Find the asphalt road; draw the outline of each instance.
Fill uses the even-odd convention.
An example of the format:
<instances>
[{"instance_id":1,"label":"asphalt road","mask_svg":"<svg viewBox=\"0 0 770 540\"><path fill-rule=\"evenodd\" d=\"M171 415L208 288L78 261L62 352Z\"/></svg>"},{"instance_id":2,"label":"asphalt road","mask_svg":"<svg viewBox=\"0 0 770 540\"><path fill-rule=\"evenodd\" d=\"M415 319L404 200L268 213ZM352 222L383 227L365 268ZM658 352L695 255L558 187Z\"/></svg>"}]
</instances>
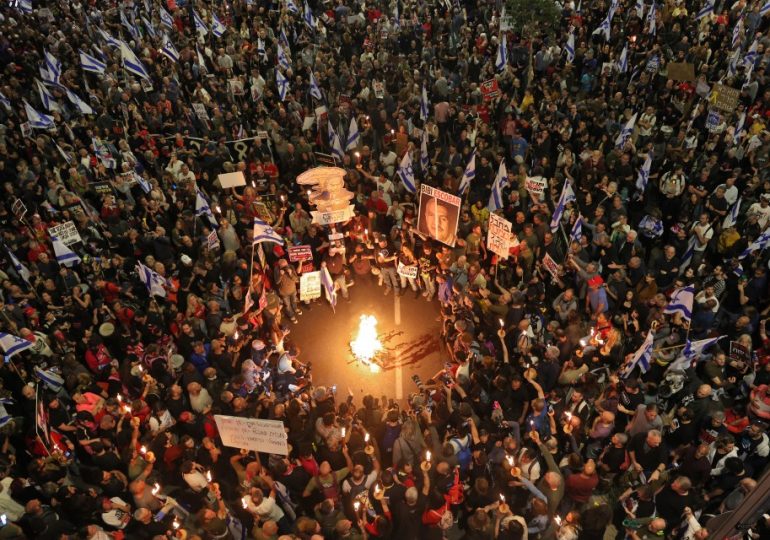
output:
<instances>
[{"instance_id":1,"label":"asphalt road","mask_svg":"<svg viewBox=\"0 0 770 540\"><path fill-rule=\"evenodd\" d=\"M313 384L326 386L337 385L337 395L341 397L352 391L359 406L361 397L368 394L404 400L417 389L411 377L417 373L423 381L434 375L442 366L444 356L440 350L439 341L440 323L436 321L438 306L436 299L429 303L421 296L417 300L410 289L397 299L393 293L384 296L383 289L372 284L357 284L350 288L350 302L346 302L339 294L335 312L324 298L319 300L308 309L303 305L303 315L298 317L298 323L291 326L290 338L301 347L300 361L312 363ZM385 351L382 361L383 370L373 374L369 368L355 361L350 351L349 343L357 332L360 317L365 314L375 316L378 321L377 330Z\"/></svg>"}]
</instances>

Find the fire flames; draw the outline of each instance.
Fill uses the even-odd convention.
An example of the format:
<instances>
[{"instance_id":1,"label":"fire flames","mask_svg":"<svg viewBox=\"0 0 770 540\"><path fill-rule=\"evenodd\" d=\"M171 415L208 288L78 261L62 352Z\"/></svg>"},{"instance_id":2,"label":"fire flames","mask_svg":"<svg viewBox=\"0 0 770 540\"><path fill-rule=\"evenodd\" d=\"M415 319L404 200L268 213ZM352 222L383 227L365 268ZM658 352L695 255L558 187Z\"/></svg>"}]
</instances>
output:
<instances>
[{"instance_id":1,"label":"fire flames","mask_svg":"<svg viewBox=\"0 0 770 540\"><path fill-rule=\"evenodd\" d=\"M355 338L350 343L351 350L355 358L360 362L368 366L373 373L380 372L380 366L375 361L376 356L381 352L383 348L377 334L377 319L371 315L362 315L360 319L358 332Z\"/></svg>"}]
</instances>

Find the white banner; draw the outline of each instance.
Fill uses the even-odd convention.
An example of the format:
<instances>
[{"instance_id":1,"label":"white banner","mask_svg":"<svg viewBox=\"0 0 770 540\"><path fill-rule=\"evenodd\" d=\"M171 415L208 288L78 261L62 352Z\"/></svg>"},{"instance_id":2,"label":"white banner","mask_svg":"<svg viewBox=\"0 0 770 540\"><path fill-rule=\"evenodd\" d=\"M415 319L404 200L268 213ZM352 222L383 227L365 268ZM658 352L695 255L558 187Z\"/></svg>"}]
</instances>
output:
<instances>
[{"instance_id":1,"label":"white banner","mask_svg":"<svg viewBox=\"0 0 770 540\"><path fill-rule=\"evenodd\" d=\"M321 294L321 282L320 271L315 271L302 274L300 278L300 300L303 301L320 298Z\"/></svg>"},{"instance_id":2,"label":"white banner","mask_svg":"<svg viewBox=\"0 0 770 540\"><path fill-rule=\"evenodd\" d=\"M76 228L75 224L70 220L59 225L50 227L48 229L49 235L57 238L62 241L65 245L69 246L82 240Z\"/></svg>"},{"instance_id":3,"label":"white banner","mask_svg":"<svg viewBox=\"0 0 770 540\"><path fill-rule=\"evenodd\" d=\"M503 258L507 258L509 255L511 230L512 230L512 223L509 221L495 214L490 214L487 242L487 248L494 253Z\"/></svg>"},{"instance_id":4,"label":"white banner","mask_svg":"<svg viewBox=\"0 0 770 540\"><path fill-rule=\"evenodd\" d=\"M287 435L282 421L215 415L214 417L223 445L225 446L272 454L288 455Z\"/></svg>"},{"instance_id":5,"label":"white banner","mask_svg":"<svg viewBox=\"0 0 770 540\"><path fill-rule=\"evenodd\" d=\"M354 213L354 206L351 205L344 209L328 212L311 211L312 217L312 223L316 224L327 225L347 221L353 217Z\"/></svg>"},{"instance_id":6,"label":"white banner","mask_svg":"<svg viewBox=\"0 0 770 540\"><path fill-rule=\"evenodd\" d=\"M398 275L408 278L416 279L418 272L418 267L415 265L406 266L399 262L397 270Z\"/></svg>"}]
</instances>

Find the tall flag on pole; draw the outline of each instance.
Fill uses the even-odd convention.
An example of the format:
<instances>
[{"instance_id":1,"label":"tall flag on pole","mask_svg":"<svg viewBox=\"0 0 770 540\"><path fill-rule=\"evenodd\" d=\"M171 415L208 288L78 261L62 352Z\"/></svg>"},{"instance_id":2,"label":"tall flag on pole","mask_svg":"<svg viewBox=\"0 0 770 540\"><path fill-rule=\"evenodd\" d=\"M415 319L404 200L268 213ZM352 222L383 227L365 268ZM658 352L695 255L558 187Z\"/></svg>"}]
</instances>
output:
<instances>
[{"instance_id":1,"label":"tall flag on pole","mask_svg":"<svg viewBox=\"0 0 770 540\"><path fill-rule=\"evenodd\" d=\"M327 126L329 141L330 150L335 157L337 159L342 163L344 159L344 152L342 148L341 141L338 135L334 129L331 121L327 121Z\"/></svg>"},{"instance_id":2,"label":"tall flag on pole","mask_svg":"<svg viewBox=\"0 0 770 540\"><path fill-rule=\"evenodd\" d=\"M567 41L565 45L565 50L567 58L567 63L573 63L575 58L575 42L574 29L570 27L570 30Z\"/></svg>"},{"instance_id":3,"label":"tall flag on pole","mask_svg":"<svg viewBox=\"0 0 770 540\"><path fill-rule=\"evenodd\" d=\"M673 362L669 366L668 370L685 370L691 367L694 361L696 362L702 359L706 350L717 343L720 340L727 336L722 334L722 336L694 341L687 339L684 347L681 352L680 356Z\"/></svg>"},{"instance_id":4,"label":"tall flag on pole","mask_svg":"<svg viewBox=\"0 0 770 540\"><path fill-rule=\"evenodd\" d=\"M401 161L398 168L397 173L406 190L413 194L416 193L415 175L413 168L411 155L409 151L407 151Z\"/></svg>"},{"instance_id":5,"label":"tall flag on pole","mask_svg":"<svg viewBox=\"0 0 770 540\"><path fill-rule=\"evenodd\" d=\"M286 3L286 7L288 11L292 13L297 14L299 13L299 9L295 2L292 0L287 0Z\"/></svg>"},{"instance_id":6,"label":"tall flag on pole","mask_svg":"<svg viewBox=\"0 0 770 540\"><path fill-rule=\"evenodd\" d=\"M623 149L630 138L634 130L637 117L637 113L634 113L632 117L628 121L622 129L617 137L615 142L616 148Z\"/></svg>"},{"instance_id":7,"label":"tall flag on pole","mask_svg":"<svg viewBox=\"0 0 770 540\"><path fill-rule=\"evenodd\" d=\"M550 229L552 233L555 233L559 226L567 204L576 200L576 196L569 180L565 178L565 180L561 194L554 211L550 225Z\"/></svg>"},{"instance_id":8,"label":"tall flag on pole","mask_svg":"<svg viewBox=\"0 0 770 540\"><path fill-rule=\"evenodd\" d=\"M227 28L220 20L215 13L212 13L212 33L218 38L222 36L226 32Z\"/></svg>"},{"instance_id":9,"label":"tall flag on pole","mask_svg":"<svg viewBox=\"0 0 770 540\"><path fill-rule=\"evenodd\" d=\"M740 16L737 21L733 29L731 41L731 49L735 49L739 44L743 31L743 16Z\"/></svg>"},{"instance_id":10,"label":"tall flag on pole","mask_svg":"<svg viewBox=\"0 0 770 540\"><path fill-rule=\"evenodd\" d=\"M458 195L462 197L466 193L469 188L471 183L475 177L476 173L475 152L473 152L467 164L460 182L458 189Z\"/></svg>"},{"instance_id":11,"label":"tall flag on pole","mask_svg":"<svg viewBox=\"0 0 770 540\"><path fill-rule=\"evenodd\" d=\"M171 15L161 6L159 6L159 10L160 20L162 24L172 30L174 26L174 21Z\"/></svg>"},{"instance_id":12,"label":"tall flag on pole","mask_svg":"<svg viewBox=\"0 0 770 540\"><path fill-rule=\"evenodd\" d=\"M307 1L305 1L304 6L304 14L303 19L306 26L312 31L316 31L317 21L312 12Z\"/></svg>"},{"instance_id":13,"label":"tall flag on pole","mask_svg":"<svg viewBox=\"0 0 770 540\"><path fill-rule=\"evenodd\" d=\"M120 47L123 65L126 70L144 79L149 81L150 77L146 69L139 59L126 43L121 42Z\"/></svg>"},{"instance_id":14,"label":"tall flag on pole","mask_svg":"<svg viewBox=\"0 0 770 540\"><path fill-rule=\"evenodd\" d=\"M82 70L100 74L104 74L106 68L106 64L98 59L86 53L81 50L79 52Z\"/></svg>"},{"instance_id":15,"label":"tall flag on pole","mask_svg":"<svg viewBox=\"0 0 770 540\"><path fill-rule=\"evenodd\" d=\"M653 156L652 151L649 151L642 166L639 170L636 185L638 192L642 195L645 193L647 185L649 181L650 174Z\"/></svg>"},{"instance_id":16,"label":"tall flag on pole","mask_svg":"<svg viewBox=\"0 0 770 540\"><path fill-rule=\"evenodd\" d=\"M196 10L193 9L193 14L194 24L196 31L204 36L208 34L208 28L207 26Z\"/></svg>"},{"instance_id":17,"label":"tall flag on pole","mask_svg":"<svg viewBox=\"0 0 770 540\"><path fill-rule=\"evenodd\" d=\"M508 175L504 158L499 165L498 171L493 183L491 192L487 207L490 212L494 212L504 207L503 190L508 185ZM474 162L474 177L475 175L475 160Z\"/></svg>"},{"instance_id":18,"label":"tall flag on pole","mask_svg":"<svg viewBox=\"0 0 770 540\"><path fill-rule=\"evenodd\" d=\"M328 270L325 266L321 270L321 282L324 287L326 293L327 299L334 310L336 307L337 299L335 283L334 283Z\"/></svg>"},{"instance_id":19,"label":"tall flag on pole","mask_svg":"<svg viewBox=\"0 0 770 540\"><path fill-rule=\"evenodd\" d=\"M692 313L695 290L694 285L689 285L684 287L678 288L673 292L668 304L664 309L664 313L667 314L674 315L678 313L681 314L682 318L688 321L692 320Z\"/></svg>"},{"instance_id":20,"label":"tall flag on pole","mask_svg":"<svg viewBox=\"0 0 770 540\"><path fill-rule=\"evenodd\" d=\"M20 277L29 285L30 283L31 274L29 270L24 266L10 249L6 246L6 250L9 256L12 265L15 270Z\"/></svg>"},{"instance_id":21,"label":"tall flag on pole","mask_svg":"<svg viewBox=\"0 0 770 540\"><path fill-rule=\"evenodd\" d=\"M13 356L27 349L33 347L33 342L27 340L4 332L0 332L0 348L3 350L5 359L8 360Z\"/></svg>"},{"instance_id":22,"label":"tall flag on pole","mask_svg":"<svg viewBox=\"0 0 770 540\"><path fill-rule=\"evenodd\" d=\"M736 225L740 209L741 203L741 198L738 198L732 206L730 210L723 220L723 230Z\"/></svg>"},{"instance_id":23,"label":"tall flag on pole","mask_svg":"<svg viewBox=\"0 0 770 540\"><path fill-rule=\"evenodd\" d=\"M429 167L430 161L428 150L428 135L427 130L423 130L421 138L421 146L420 163L421 169L424 175L427 175Z\"/></svg>"},{"instance_id":24,"label":"tall flag on pole","mask_svg":"<svg viewBox=\"0 0 770 540\"><path fill-rule=\"evenodd\" d=\"M427 121L429 114L429 109L430 103L428 99L427 90L423 84L421 93L420 104L420 116L423 121Z\"/></svg>"},{"instance_id":25,"label":"tall flag on pole","mask_svg":"<svg viewBox=\"0 0 770 540\"><path fill-rule=\"evenodd\" d=\"M55 84L59 84L60 79L62 71L61 70L61 62L57 59L50 53L46 49L44 52L44 61L45 67L50 77L47 80Z\"/></svg>"},{"instance_id":26,"label":"tall flag on pole","mask_svg":"<svg viewBox=\"0 0 770 540\"><path fill-rule=\"evenodd\" d=\"M53 96L45 86L38 80L36 80L36 86L37 86L41 101L46 110L50 112L61 112L61 108Z\"/></svg>"},{"instance_id":27,"label":"tall flag on pole","mask_svg":"<svg viewBox=\"0 0 770 540\"><path fill-rule=\"evenodd\" d=\"M287 78L281 73L280 69L276 67L276 83L279 93L279 95L282 101L285 101L288 95L289 91L289 82Z\"/></svg>"},{"instance_id":28,"label":"tall flag on pole","mask_svg":"<svg viewBox=\"0 0 770 540\"><path fill-rule=\"evenodd\" d=\"M291 60L289 56L286 52L284 48L279 44L277 44L277 56L279 68L280 67L287 70L291 69L292 65Z\"/></svg>"},{"instance_id":29,"label":"tall flag on pole","mask_svg":"<svg viewBox=\"0 0 770 540\"><path fill-rule=\"evenodd\" d=\"M33 108L25 101L23 101L27 118L32 128L39 129L48 129L55 126L54 120L52 116L40 113Z\"/></svg>"},{"instance_id":30,"label":"tall flag on pole","mask_svg":"<svg viewBox=\"0 0 770 540\"><path fill-rule=\"evenodd\" d=\"M684 271L689 265L694 255L694 249L697 241L694 235L689 238L687 247L682 257L682 261L680 265L680 271Z\"/></svg>"},{"instance_id":31,"label":"tall flag on pole","mask_svg":"<svg viewBox=\"0 0 770 540\"><path fill-rule=\"evenodd\" d=\"M70 267L81 263L81 258L67 246L56 236L52 236L51 240L57 262L62 266Z\"/></svg>"},{"instance_id":32,"label":"tall flag on pole","mask_svg":"<svg viewBox=\"0 0 770 540\"><path fill-rule=\"evenodd\" d=\"M596 35L600 33L604 35L605 41L609 42L610 38L612 20L615 12L617 8L617 0L613 0L609 8L607 16L602 21L599 26L592 33L592 35Z\"/></svg>"},{"instance_id":33,"label":"tall flag on pole","mask_svg":"<svg viewBox=\"0 0 770 540\"><path fill-rule=\"evenodd\" d=\"M284 245L284 239L268 224L259 218L255 218L253 225L253 244L257 244L263 242L270 242Z\"/></svg>"},{"instance_id":34,"label":"tall flag on pole","mask_svg":"<svg viewBox=\"0 0 770 540\"><path fill-rule=\"evenodd\" d=\"M620 377L624 379L629 377L637 365L642 373L646 373L649 369L653 350L654 336L652 330L650 330L640 348L635 352L631 361L621 372Z\"/></svg>"},{"instance_id":35,"label":"tall flag on pole","mask_svg":"<svg viewBox=\"0 0 770 540\"><path fill-rule=\"evenodd\" d=\"M165 286L167 282L162 276L140 262L139 262L135 268L140 280L145 286L151 297L152 296L157 296L166 297L166 291Z\"/></svg>"},{"instance_id":36,"label":"tall flag on pole","mask_svg":"<svg viewBox=\"0 0 770 540\"><path fill-rule=\"evenodd\" d=\"M260 38L258 38L257 41L257 52L260 57L263 61L267 59L267 54L264 41Z\"/></svg>"},{"instance_id":37,"label":"tall flag on pole","mask_svg":"<svg viewBox=\"0 0 770 540\"><path fill-rule=\"evenodd\" d=\"M582 215L579 214L577 218L574 223L570 233L570 242L577 242L579 243L582 238L582 233L583 219Z\"/></svg>"},{"instance_id":38,"label":"tall flag on pole","mask_svg":"<svg viewBox=\"0 0 770 540\"><path fill-rule=\"evenodd\" d=\"M498 46L496 59L495 66L498 71L502 71L505 67L508 61L507 54L507 41L506 34L502 33L499 46Z\"/></svg>"},{"instance_id":39,"label":"tall flag on pole","mask_svg":"<svg viewBox=\"0 0 770 540\"><path fill-rule=\"evenodd\" d=\"M150 37L153 39L157 38L157 32L153 25L151 21L146 18L147 17L142 16L141 19Z\"/></svg>"},{"instance_id":40,"label":"tall flag on pole","mask_svg":"<svg viewBox=\"0 0 770 540\"><path fill-rule=\"evenodd\" d=\"M196 188L196 195L195 210L196 216L200 217L205 215L211 226L218 229L218 223L210 207L209 203L200 190Z\"/></svg>"},{"instance_id":41,"label":"tall flag on pole","mask_svg":"<svg viewBox=\"0 0 770 540\"><path fill-rule=\"evenodd\" d=\"M657 29L656 9L656 5L654 1L653 1L647 16L647 24L648 26L647 33L651 35L656 35Z\"/></svg>"},{"instance_id":42,"label":"tall flag on pole","mask_svg":"<svg viewBox=\"0 0 770 540\"><path fill-rule=\"evenodd\" d=\"M73 92L68 89L65 89L67 97L70 101L77 109L82 115L89 114L93 115L95 113L91 106L80 98Z\"/></svg>"},{"instance_id":43,"label":"tall flag on pole","mask_svg":"<svg viewBox=\"0 0 770 540\"><path fill-rule=\"evenodd\" d=\"M26 14L31 14L33 11L32 3L31 0L18 0L17 4L16 5L20 11Z\"/></svg>"},{"instance_id":44,"label":"tall flag on pole","mask_svg":"<svg viewBox=\"0 0 770 540\"><path fill-rule=\"evenodd\" d=\"M627 45L623 48L617 63L617 66L619 73L626 73L628 68L628 59L627 57L628 53L628 49Z\"/></svg>"},{"instance_id":45,"label":"tall flag on pole","mask_svg":"<svg viewBox=\"0 0 770 540\"><path fill-rule=\"evenodd\" d=\"M350 123L346 142L345 151L349 151L353 150L358 147L361 138L357 123L355 116L352 116Z\"/></svg>"},{"instance_id":46,"label":"tall flag on pole","mask_svg":"<svg viewBox=\"0 0 770 540\"><path fill-rule=\"evenodd\" d=\"M309 77L309 91L310 95L320 101L324 99L320 88L315 78L314 74L311 69Z\"/></svg>"},{"instance_id":47,"label":"tall flag on pole","mask_svg":"<svg viewBox=\"0 0 770 540\"><path fill-rule=\"evenodd\" d=\"M715 5L715 0L706 0L705 5L699 10L695 16L695 20L699 20L714 13Z\"/></svg>"},{"instance_id":48,"label":"tall flag on pole","mask_svg":"<svg viewBox=\"0 0 770 540\"><path fill-rule=\"evenodd\" d=\"M180 56L178 51L168 36L164 36L163 46L161 47L160 53L167 57L170 60L175 63L179 62Z\"/></svg>"},{"instance_id":49,"label":"tall flag on pole","mask_svg":"<svg viewBox=\"0 0 770 540\"><path fill-rule=\"evenodd\" d=\"M770 227L769 227L756 239L739 255L738 259L743 259L752 253L757 250L761 250L765 249L770 241Z\"/></svg>"},{"instance_id":50,"label":"tall flag on pole","mask_svg":"<svg viewBox=\"0 0 770 540\"><path fill-rule=\"evenodd\" d=\"M138 41L142 38L138 28L127 18L125 13L122 9L120 12L120 19L121 23L127 30L129 34L134 40Z\"/></svg>"},{"instance_id":51,"label":"tall flag on pole","mask_svg":"<svg viewBox=\"0 0 770 540\"><path fill-rule=\"evenodd\" d=\"M102 37L105 41L108 46L116 48L120 48L125 43L121 39L115 38L111 36L111 35L101 28L97 28L97 30Z\"/></svg>"}]
</instances>

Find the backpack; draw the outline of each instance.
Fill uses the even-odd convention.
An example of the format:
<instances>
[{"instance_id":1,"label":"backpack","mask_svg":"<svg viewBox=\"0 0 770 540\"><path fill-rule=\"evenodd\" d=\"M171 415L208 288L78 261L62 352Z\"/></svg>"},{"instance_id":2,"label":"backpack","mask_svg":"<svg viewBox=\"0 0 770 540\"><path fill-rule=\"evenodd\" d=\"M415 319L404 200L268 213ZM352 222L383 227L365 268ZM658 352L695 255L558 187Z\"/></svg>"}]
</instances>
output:
<instances>
[{"instance_id":1,"label":"backpack","mask_svg":"<svg viewBox=\"0 0 770 540\"><path fill-rule=\"evenodd\" d=\"M469 470L472 459L472 453L470 447L470 436L466 435L466 442L463 443L461 439L454 437L450 440L450 442L455 450L455 453L458 459L458 462L462 471L465 472Z\"/></svg>"}]
</instances>

